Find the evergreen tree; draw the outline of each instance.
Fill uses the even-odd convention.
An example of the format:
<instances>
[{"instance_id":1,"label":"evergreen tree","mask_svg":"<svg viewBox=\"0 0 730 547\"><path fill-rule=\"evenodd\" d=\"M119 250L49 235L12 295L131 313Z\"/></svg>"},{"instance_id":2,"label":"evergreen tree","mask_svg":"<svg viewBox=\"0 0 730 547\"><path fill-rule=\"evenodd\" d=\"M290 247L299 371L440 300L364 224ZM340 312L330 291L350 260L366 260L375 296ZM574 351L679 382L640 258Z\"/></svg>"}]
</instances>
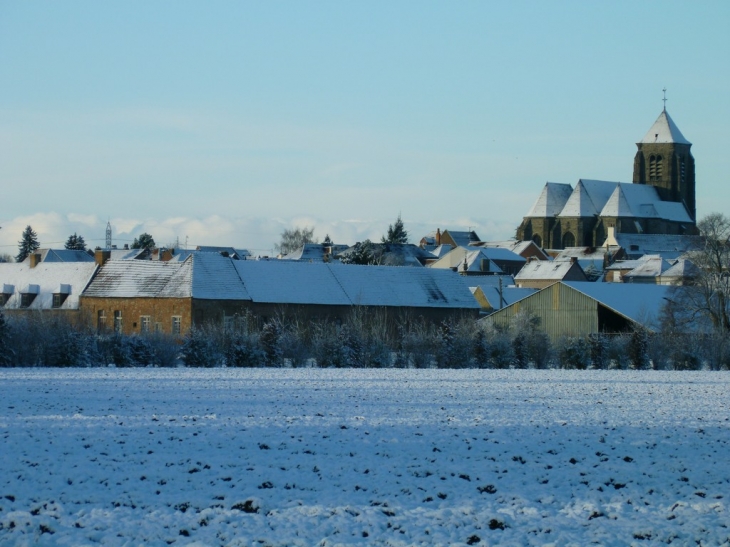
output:
<instances>
[{"instance_id":1,"label":"evergreen tree","mask_svg":"<svg viewBox=\"0 0 730 547\"><path fill-rule=\"evenodd\" d=\"M70 235L67 240L65 244L65 249L70 250L77 250L86 251L86 245L83 236L80 236L75 233Z\"/></svg>"},{"instance_id":2,"label":"evergreen tree","mask_svg":"<svg viewBox=\"0 0 730 547\"><path fill-rule=\"evenodd\" d=\"M132 249L152 249L156 246L155 242L153 238L150 234L145 232L145 233L140 234L139 238L135 238L132 245Z\"/></svg>"},{"instance_id":3,"label":"evergreen tree","mask_svg":"<svg viewBox=\"0 0 730 547\"><path fill-rule=\"evenodd\" d=\"M40 246L40 245L37 239L37 235L30 225L28 225L22 234L22 238L20 242L18 242L19 253L16 257L16 262L22 262L28 256L37 250Z\"/></svg>"},{"instance_id":4,"label":"evergreen tree","mask_svg":"<svg viewBox=\"0 0 730 547\"><path fill-rule=\"evenodd\" d=\"M341 257L340 262L344 264L371 265L376 262L372 244L369 239L364 241L356 243L351 252Z\"/></svg>"},{"instance_id":5,"label":"evergreen tree","mask_svg":"<svg viewBox=\"0 0 730 547\"><path fill-rule=\"evenodd\" d=\"M381 241L385 244L404 244L408 242L408 234L404 227L400 214L399 214L394 226L393 224L389 225L387 235L383 236Z\"/></svg>"}]
</instances>

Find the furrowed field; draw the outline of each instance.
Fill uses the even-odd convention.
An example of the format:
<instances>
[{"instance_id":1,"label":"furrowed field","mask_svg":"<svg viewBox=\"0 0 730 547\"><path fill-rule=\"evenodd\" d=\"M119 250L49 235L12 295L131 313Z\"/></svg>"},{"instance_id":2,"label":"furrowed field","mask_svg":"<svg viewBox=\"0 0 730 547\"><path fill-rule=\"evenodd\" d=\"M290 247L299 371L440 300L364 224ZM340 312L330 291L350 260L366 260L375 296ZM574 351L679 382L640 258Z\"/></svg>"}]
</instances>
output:
<instances>
[{"instance_id":1,"label":"furrowed field","mask_svg":"<svg viewBox=\"0 0 730 547\"><path fill-rule=\"evenodd\" d=\"M7 369L0 371L0 545L498 545L698 545L730 545L728 501L730 494L730 372L324 369Z\"/></svg>"}]
</instances>

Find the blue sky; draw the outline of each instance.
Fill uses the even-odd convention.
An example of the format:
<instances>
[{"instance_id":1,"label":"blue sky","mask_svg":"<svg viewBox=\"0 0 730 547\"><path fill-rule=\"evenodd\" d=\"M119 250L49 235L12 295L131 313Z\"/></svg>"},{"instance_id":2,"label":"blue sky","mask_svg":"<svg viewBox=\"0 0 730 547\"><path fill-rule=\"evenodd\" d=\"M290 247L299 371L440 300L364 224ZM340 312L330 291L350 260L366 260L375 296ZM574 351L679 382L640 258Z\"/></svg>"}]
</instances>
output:
<instances>
[{"instance_id":1,"label":"blue sky","mask_svg":"<svg viewBox=\"0 0 730 547\"><path fill-rule=\"evenodd\" d=\"M698 216L717 211L730 214L728 147L730 68L730 3L726 2L307 2L15 2L0 0L0 179L4 193L0 213L0 253L15 254L22 229L30 222L44 246L60 246L70 233L77 232L93 244L102 244L107 220L111 220L117 245L147 230L161 243L234 245L266 255L285 227L309 225L321 240L327 234L343 244L381 236L400 213L414 242L434 228L475 229L484 240L509 238L547 180L575 184L580 177L630 182L636 145L662 110L662 88L667 87L667 109L692 146L697 166Z\"/></svg>"}]
</instances>

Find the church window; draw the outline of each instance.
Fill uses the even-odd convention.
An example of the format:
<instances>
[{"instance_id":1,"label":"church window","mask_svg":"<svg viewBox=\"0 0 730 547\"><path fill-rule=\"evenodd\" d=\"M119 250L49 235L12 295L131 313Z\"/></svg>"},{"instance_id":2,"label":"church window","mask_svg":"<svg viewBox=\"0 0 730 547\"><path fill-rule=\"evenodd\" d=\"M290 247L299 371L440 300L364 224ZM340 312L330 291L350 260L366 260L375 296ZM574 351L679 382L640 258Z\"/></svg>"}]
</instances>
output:
<instances>
[{"instance_id":1,"label":"church window","mask_svg":"<svg viewBox=\"0 0 730 547\"><path fill-rule=\"evenodd\" d=\"M681 157L679 161L680 161L680 180L683 184L684 183L686 179L686 173L685 158Z\"/></svg>"},{"instance_id":2,"label":"church window","mask_svg":"<svg viewBox=\"0 0 730 547\"><path fill-rule=\"evenodd\" d=\"M575 247L575 236L570 232L568 232L564 234L563 239L563 247L566 248L571 247Z\"/></svg>"},{"instance_id":3,"label":"church window","mask_svg":"<svg viewBox=\"0 0 730 547\"><path fill-rule=\"evenodd\" d=\"M651 155L649 163L649 181L658 181L662 179L662 155Z\"/></svg>"},{"instance_id":4,"label":"church window","mask_svg":"<svg viewBox=\"0 0 730 547\"><path fill-rule=\"evenodd\" d=\"M534 234L532 238L533 242L539 247L542 247L542 242L541 238L538 234Z\"/></svg>"}]
</instances>

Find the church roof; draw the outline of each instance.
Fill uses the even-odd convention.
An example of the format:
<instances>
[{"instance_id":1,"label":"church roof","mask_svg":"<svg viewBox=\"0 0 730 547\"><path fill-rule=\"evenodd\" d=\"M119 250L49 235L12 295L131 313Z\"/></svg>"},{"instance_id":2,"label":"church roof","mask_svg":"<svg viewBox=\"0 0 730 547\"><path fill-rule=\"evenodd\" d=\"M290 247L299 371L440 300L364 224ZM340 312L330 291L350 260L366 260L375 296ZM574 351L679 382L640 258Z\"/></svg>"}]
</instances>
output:
<instances>
[{"instance_id":1,"label":"church roof","mask_svg":"<svg viewBox=\"0 0 730 547\"><path fill-rule=\"evenodd\" d=\"M692 223L691 217L682 203L662 201L655 187L647 185L628 183L605 183L615 185L613 192L599 214L603 217L626 217L649 218L662 218L670 221Z\"/></svg>"},{"instance_id":2,"label":"church roof","mask_svg":"<svg viewBox=\"0 0 730 547\"><path fill-rule=\"evenodd\" d=\"M682 134L666 110L663 110L655 122L641 141L639 143L664 143L691 144Z\"/></svg>"},{"instance_id":3,"label":"church roof","mask_svg":"<svg viewBox=\"0 0 730 547\"><path fill-rule=\"evenodd\" d=\"M581 217L597 215L603 208L614 190L615 183L585 179L580 179L573 192L559 215L561 217Z\"/></svg>"},{"instance_id":4,"label":"church roof","mask_svg":"<svg viewBox=\"0 0 730 547\"><path fill-rule=\"evenodd\" d=\"M634 215L624 192L623 192L621 184L617 184L614 191L601 212L601 216L616 217L630 217Z\"/></svg>"},{"instance_id":5,"label":"church roof","mask_svg":"<svg viewBox=\"0 0 730 547\"><path fill-rule=\"evenodd\" d=\"M558 215L562 210L573 192L572 186L568 184L547 182L544 187L540 195L526 216L539 218L552 217Z\"/></svg>"}]
</instances>

